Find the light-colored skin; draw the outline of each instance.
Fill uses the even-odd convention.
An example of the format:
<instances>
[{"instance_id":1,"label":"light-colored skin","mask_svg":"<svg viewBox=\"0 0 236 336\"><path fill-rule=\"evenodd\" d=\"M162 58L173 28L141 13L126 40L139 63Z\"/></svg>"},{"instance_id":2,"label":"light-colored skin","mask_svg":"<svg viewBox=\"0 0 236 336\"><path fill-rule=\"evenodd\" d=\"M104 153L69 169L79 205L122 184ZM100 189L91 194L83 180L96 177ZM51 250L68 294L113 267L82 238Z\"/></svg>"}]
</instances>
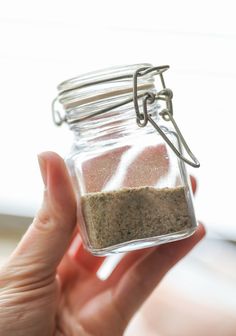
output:
<instances>
[{"instance_id":1,"label":"light-colored skin","mask_svg":"<svg viewBox=\"0 0 236 336\"><path fill-rule=\"evenodd\" d=\"M201 224L194 235L184 240L134 252L128 253L121 261L107 280L103 281L97 278L96 273L104 258L95 257L84 250L83 246L79 244L73 254L70 253L70 245L74 239L78 240L78 233L76 227L76 201L69 177L63 160L55 153L47 152L39 155L39 161L45 188L43 205L32 224L7 262L0 270L0 332L1 336L89 336L122 336L130 320L170 268L189 252L200 240L204 236L205 230Z\"/></svg>"}]
</instances>

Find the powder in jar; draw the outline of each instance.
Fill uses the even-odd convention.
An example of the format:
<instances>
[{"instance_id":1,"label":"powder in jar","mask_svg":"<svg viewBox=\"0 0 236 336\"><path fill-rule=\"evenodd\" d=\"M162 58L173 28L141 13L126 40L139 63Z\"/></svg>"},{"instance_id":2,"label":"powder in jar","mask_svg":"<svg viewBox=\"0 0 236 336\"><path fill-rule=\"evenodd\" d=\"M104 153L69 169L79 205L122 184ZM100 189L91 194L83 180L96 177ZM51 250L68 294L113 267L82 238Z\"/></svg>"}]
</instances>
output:
<instances>
[{"instance_id":1,"label":"powder in jar","mask_svg":"<svg viewBox=\"0 0 236 336\"><path fill-rule=\"evenodd\" d=\"M81 200L83 213L90 243L92 247L98 249L137 239L148 238L178 232L192 227L191 219L189 215L188 210L184 187L168 188L140 187L138 188L126 188L114 191L89 193L83 196Z\"/></svg>"}]
</instances>

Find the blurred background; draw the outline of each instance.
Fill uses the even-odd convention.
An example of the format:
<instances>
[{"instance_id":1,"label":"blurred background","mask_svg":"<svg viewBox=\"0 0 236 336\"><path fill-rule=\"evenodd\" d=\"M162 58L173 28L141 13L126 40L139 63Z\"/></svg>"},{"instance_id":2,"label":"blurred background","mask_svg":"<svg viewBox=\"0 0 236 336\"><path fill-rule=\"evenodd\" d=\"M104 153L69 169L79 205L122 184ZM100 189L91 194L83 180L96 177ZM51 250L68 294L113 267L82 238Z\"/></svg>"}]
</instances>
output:
<instances>
[{"instance_id":1,"label":"blurred background","mask_svg":"<svg viewBox=\"0 0 236 336\"><path fill-rule=\"evenodd\" d=\"M72 135L66 126L58 128L53 124L51 114L51 103L57 94L56 87L62 81L82 73L110 66L147 62L156 65L170 64L170 69L165 75L166 83L174 92L174 115L191 148L201 162L201 169L188 169L199 180L195 203L197 216L205 223L208 231L207 238L186 258L170 272L131 323L127 335L167 336L212 335L236 335L236 272L235 261L236 253L235 192L236 186L234 174L235 166L235 112L234 99L236 83L236 35L235 2L228 0L222 1L200 0L196 2L184 0L163 2L158 0L135 1L123 0L118 1L44 0L36 2L28 0L0 1L0 93L1 105L0 140L1 157L0 174L0 263L4 262L29 224L41 202L42 184L37 163L37 153L46 150L54 150L64 157L68 152L72 142Z\"/></svg>"}]
</instances>

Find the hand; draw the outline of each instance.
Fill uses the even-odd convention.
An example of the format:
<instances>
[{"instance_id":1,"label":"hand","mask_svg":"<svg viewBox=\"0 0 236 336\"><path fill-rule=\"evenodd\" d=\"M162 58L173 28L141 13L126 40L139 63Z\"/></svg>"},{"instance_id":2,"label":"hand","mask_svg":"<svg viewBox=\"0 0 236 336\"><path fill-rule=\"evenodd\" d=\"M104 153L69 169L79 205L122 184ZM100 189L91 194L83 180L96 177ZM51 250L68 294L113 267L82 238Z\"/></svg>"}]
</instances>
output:
<instances>
[{"instance_id":1,"label":"hand","mask_svg":"<svg viewBox=\"0 0 236 336\"><path fill-rule=\"evenodd\" d=\"M194 235L184 240L129 253L121 261L107 280L103 281L97 278L96 273L104 259L90 255L78 241L79 234L76 228L76 203L71 183L63 160L56 154L48 152L40 155L39 160L45 188L43 205L36 217L10 258L0 271L0 326L1 336L75 336L118 336L122 335L131 318L161 280L168 270L172 267L194 247L204 235L204 229L201 224Z\"/></svg>"}]
</instances>

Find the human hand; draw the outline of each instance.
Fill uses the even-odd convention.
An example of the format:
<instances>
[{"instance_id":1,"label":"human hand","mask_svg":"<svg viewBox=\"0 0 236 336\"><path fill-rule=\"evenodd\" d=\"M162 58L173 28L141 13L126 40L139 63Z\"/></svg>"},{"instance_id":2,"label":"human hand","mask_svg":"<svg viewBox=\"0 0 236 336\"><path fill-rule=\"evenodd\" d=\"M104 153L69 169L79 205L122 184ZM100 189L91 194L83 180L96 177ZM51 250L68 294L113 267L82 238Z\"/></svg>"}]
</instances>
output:
<instances>
[{"instance_id":1,"label":"human hand","mask_svg":"<svg viewBox=\"0 0 236 336\"><path fill-rule=\"evenodd\" d=\"M132 317L166 273L173 266L193 248L204 235L204 228L200 224L194 235L184 240L132 252L125 255L108 279L102 282L95 274L105 259L93 256L84 249L81 243L75 244L78 240L79 234L76 228L76 202L71 183L63 160L57 154L48 152L40 155L40 165L45 188L43 205L36 217L17 247L0 271L0 336L100 336L121 336ZM70 249L73 244L73 253Z\"/></svg>"}]
</instances>

